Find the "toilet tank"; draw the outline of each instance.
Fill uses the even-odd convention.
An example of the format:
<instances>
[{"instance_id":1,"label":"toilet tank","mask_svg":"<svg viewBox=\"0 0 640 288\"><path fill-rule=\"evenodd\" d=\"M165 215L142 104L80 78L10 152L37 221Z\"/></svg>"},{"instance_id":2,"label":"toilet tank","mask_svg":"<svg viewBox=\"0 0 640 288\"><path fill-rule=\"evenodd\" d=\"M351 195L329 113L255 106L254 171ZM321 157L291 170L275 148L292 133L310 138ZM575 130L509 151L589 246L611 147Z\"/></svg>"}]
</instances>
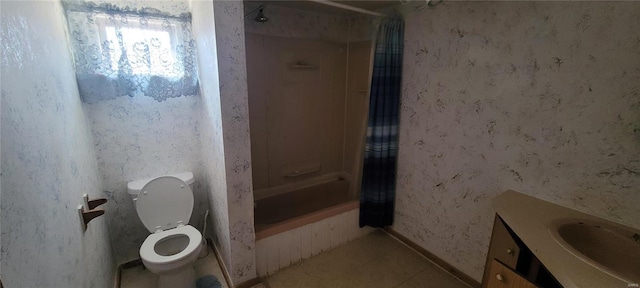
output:
<instances>
[{"instance_id":1,"label":"toilet tank","mask_svg":"<svg viewBox=\"0 0 640 288\"><path fill-rule=\"evenodd\" d=\"M161 176L154 177L141 180L131 181L133 182L128 182L127 187L128 192L132 198L136 198L142 189L148 182L152 180ZM165 176L172 176L180 179L190 186L193 190L192 184L194 183L194 177L192 172L184 172L182 173L173 174L167 175L162 175Z\"/></svg>"}]
</instances>

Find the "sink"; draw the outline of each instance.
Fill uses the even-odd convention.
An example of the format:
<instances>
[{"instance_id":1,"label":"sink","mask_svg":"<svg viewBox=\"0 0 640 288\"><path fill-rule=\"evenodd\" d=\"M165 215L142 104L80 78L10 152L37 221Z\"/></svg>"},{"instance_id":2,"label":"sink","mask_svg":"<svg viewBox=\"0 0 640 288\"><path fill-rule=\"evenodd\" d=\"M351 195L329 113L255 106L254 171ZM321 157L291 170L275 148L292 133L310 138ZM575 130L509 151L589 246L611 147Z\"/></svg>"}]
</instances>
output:
<instances>
[{"instance_id":1,"label":"sink","mask_svg":"<svg viewBox=\"0 0 640 288\"><path fill-rule=\"evenodd\" d=\"M640 283L640 231L620 225L612 223L581 219L563 219L554 223L550 228L550 232L558 243L564 248L577 257L600 270L620 279L632 283Z\"/></svg>"}]
</instances>

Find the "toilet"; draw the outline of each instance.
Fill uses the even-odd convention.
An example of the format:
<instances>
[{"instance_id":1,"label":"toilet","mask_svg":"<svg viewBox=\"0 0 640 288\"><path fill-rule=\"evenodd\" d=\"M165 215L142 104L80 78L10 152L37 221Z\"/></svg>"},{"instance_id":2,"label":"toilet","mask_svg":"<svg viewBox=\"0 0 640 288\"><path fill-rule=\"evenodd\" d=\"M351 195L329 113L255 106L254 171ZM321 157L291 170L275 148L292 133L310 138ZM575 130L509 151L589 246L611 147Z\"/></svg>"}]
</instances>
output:
<instances>
[{"instance_id":1,"label":"toilet","mask_svg":"<svg viewBox=\"0 0 640 288\"><path fill-rule=\"evenodd\" d=\"M183 173L130 182L127 184L128 192L133 198L138 216L144 225L151 233L145 240L140 248L140 257L145 267L150 271L158 275L158 287L196 287L195 271L193 265L197 258L201 249L202 235L198 230L188 224L193 209L194 201L193 195L190 185L195 181L192 172Z\"/></svg>"}]
</instances>

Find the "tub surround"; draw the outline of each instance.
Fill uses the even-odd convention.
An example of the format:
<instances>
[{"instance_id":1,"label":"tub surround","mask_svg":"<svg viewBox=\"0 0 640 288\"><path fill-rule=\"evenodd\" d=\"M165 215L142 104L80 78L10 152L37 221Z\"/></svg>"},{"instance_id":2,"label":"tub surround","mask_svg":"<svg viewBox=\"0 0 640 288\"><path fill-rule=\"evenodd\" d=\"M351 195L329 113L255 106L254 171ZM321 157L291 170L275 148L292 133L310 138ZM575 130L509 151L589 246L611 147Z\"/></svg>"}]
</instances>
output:
<instances>
[{"instance_id":1,"label":"tub surround","mask_svg":"<svg viewBox=\"0 0 640 288\"><path fill-rule=\"evenodd\" d=\"M300 227L321 221L328 218L350 211L355 210L359 208L359 200L353 200L330 206L330 207L318 210L296 217L291 218L287 220L279 222L275 224L261 225L256 225L256 241Z\"/></svg>"},{"instance_id":2,"label":"tub surround","mask_svg":"<svg viewBox=\"0 0 640 288\"><path fill-rule=\"evenodd\" d=\"M2 46L1 77L2 117L1 121L2 197L0 217L2 222L1 247L2 284L6 287L113 287L115 269L105 217L94 219L86 231L82 231L76 207L82 202L82 195L87 192L91 198L103 198L101 180L87 116L83 110L74 75L73 63L67 41L66 26L60 1L0 1ZM107 216L115 212L107 208Z\"/></svg>"},{"instance_id":3,"label":"tub surround","mask_svg":"<svg viewBox=\"0 0 640 288\"><path fill-rule=\"evenodd\" d=\"M276 5L266 5L264 12L270 21L259 23L248 17L244 19L247 54L251 127L253 187L257 190L270 189L339 173L346 173L348 179L357 174L358 145L365 134L366 111L354 106L362 103L368 89L369 59L370 42L362 41L371 38L371 23L362 18L324 14L304 10L281 7ZM311 69L296 69L290 65L299 62L310 64ZM257 7L257 3L245 2L246 11L251 11ZM351 39L359 39L360 43L353 43Z\"/></svg>"},{"instance_id":4,"label":"tub surround","mask_svg":"<svg viewBox=\"0 0 640 288\"><path fill-rule=\"evenodd\" d=\"M255 201L255 220L256 229L260 229L259 226L269 225L300 216L342 203L353 200L348 193L350 183L344 180L337 180L306 187L270 197L260 199Z\"/></svg>"},{"instance_id":5,"label":"tub surround","mask_svg":"<svg viewBox=\"0 0 640 288\"><path fill-rule=\"evenodd\" d=\"M630 287L631 283L627 283L602 271L583 261L561 246L554 238L549 230L554 228L554 222L563 219L580 219L586 222L590 220L599 223L608 223L614 226L619 226L619 224L571 209L557 205L523 194L513 191L506 191L493 200L493 206L497 213L558 281L565 287Z\"/></svg>"},{"instance_id":6,"label":"tub surround","mask_svg":"<svg viewBox=\"0 0 640 288\"><path fill-rule=\"evenodd\" d=\"M355 209L359 208L359 202L349 194L349 190L350 182L343 180L336 180L302 188L288 191L288 192L256 200L254 209L255 213L255 220L256 238L257 240L308 224Z\"/></svg>"},{"instance_id":7,"label":"tub surround","mask_svg":"<svg viewBox=\"0 0 640 288\"><path fill-rule=\"evenodd\" d=\"M372 33L370 18L356 18L324 14L267 4L263 12L270 21L259 23L248 17L244 19L248 69L252 159L254 197L256 201L256 256L258 275L264 276L305 258L329 249L371 229L357 227L358 203L349 183L357 172L358 146L365 137L366 105L355 107L366 98L368 87L370 41ZM245 11L253 11L259 3L245 2ZM328 199L313 199L320 193ZM329 184L334 179L349 179ZM307 247L307 255L301 252L302 247ZM358 39L358 43L350 43L351 39Z\"/></svg>"},{"instance_id":8,"label":"tub surround","mask_svg":"<svg viewBox=\"0 0 640 288\"><path fill-rule=\"evenodd\" d=\"M249 88L251 131L254 189L265 189L294 183L343 171L343 152L344 142L346 69L347 65L347 44L320 40L275 37L246 33L246 39ZM312 69L292 69L291 64L298 62L308 63Z\"/></svg>"},{"instance_id":9,"label":"tub surround","mask_svg":"<svg viewBox=\"0 0 640 288\"><path fill-rule=\"evenodd\" d=\"M637 116L640 112L638 85L640 81L640 43L635 35L640 34L640 2L464 2L446 1L433 9L413 3L400 7L406 23L396 211L393 229L477 280L482 277L493 217L490 201L503 190L511 189L633 227L640 227L640 213L637 190L640 185L640 151Z\"/></svg>"},{"instance_id":10,"label":"tub surround","mask_svg":"<svg viewBox=\"0 0 640 288\"><path fill-rule=\"evenodd\" d=\"M302 39L313 39L344 43L358 41L366 41L371 40L374 35L373 27L376 17L366 16L356 13L350 16L340 15L335 15L279 6L275 5L266 5L264 11L265 16L270 19L266 22L258 22L254 21L254 17L249 17L245 18L245 31L249 33L279 37ZM252 11L261 4L254 2L245 2L245 11Z\"/></svg>"},{"instance_id":11,"label":"tub surround","mask_svg":"<svg viewBox=\"0 0 640 288\"><path fill-rule=\"evenodd\" d=\"M245 30L249 33L279 37L302 39L313 39L344 43L349 42L349 33L345 33L348 29L349 21L348 17L319 13L315 13L309 11L273 5L266 5L264 11L265 16L270 19L266 22L261 23L254 21L254 17L247 17L244 21ZM246 11L251 11L256 8L260 4L253 2L246 2Z\"/></svg>"}]
</instances>

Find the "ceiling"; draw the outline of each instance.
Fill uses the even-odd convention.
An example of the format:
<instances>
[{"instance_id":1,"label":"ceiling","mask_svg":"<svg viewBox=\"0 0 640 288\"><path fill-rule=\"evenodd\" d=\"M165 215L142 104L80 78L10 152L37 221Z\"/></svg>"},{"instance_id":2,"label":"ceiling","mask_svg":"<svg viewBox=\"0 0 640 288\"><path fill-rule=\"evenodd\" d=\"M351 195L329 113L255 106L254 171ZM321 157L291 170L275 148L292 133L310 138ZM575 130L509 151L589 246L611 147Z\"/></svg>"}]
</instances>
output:
<instances>
[{"instance_id":1,"label":"ceiling","mask_svg":"<svg viewBox=\"0 0 640 288\"><path fill-rule=\"evenodd\" d=\"M315 2L303 0L294 1L278 0L269 0L265 1L261 0L244 0L247 7L253 8L259 5L271 5L299 9L321 13L345 16L361 14L360 13ZM344 0L342 1L331 1L338 3L372 11L389 7L401 4L399 0L390 1L384 0L385 1L357 0Z\"/></svg>"}]
</instances>

